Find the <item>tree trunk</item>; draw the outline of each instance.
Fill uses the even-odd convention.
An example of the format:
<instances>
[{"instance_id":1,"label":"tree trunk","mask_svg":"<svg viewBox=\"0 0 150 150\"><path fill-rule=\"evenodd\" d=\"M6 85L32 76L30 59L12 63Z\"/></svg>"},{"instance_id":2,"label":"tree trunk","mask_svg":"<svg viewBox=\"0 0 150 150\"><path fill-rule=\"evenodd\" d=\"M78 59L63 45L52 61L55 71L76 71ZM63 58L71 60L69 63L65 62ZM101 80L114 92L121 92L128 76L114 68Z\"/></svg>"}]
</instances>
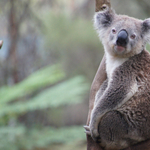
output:
<instances>
[{"instance_id":1,"label":"tree trunk","mask_svg":"<svg viewBox=\"0 0 150 150\"><path fill-rule=\"evenodd\" d=\"M16 0L10 0L10 4L9 21L9 33L10 33L9 35L10 43L7 56L6 61L6 69L7 67L6 74L6 79L10 78L9 77L9 75L12 79L14 84L19 82L17 67L17 53L16 55L17 44L19 33L19 25L16 18L16 12L15 5L14 5Z\"/></svg>"}]
</instances>

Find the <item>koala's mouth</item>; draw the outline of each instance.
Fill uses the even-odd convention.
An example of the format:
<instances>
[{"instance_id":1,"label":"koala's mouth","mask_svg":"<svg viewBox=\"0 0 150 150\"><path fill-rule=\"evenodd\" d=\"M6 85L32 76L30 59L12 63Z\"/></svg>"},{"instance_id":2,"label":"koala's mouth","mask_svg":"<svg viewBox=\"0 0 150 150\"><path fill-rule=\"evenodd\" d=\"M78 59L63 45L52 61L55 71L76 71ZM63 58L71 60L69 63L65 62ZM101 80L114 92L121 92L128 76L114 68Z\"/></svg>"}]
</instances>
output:
<instances>
[{"instance_id":1,"label":"koala's mouth","mask_svg":"<svg viewBox=\"0 0 150 150\"><path fill-rule=\"evenodd\" d=\"M117 53L123 53L126 49L126 47L115 45L114 48Z\"/></svg>"}]
</instances>

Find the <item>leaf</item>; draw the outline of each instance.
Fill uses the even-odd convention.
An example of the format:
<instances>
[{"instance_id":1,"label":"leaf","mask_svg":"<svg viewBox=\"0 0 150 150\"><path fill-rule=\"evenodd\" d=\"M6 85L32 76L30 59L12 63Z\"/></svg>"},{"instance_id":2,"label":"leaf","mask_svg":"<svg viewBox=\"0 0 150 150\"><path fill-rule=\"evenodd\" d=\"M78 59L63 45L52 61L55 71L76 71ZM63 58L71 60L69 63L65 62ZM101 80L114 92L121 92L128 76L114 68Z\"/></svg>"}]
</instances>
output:
<instances>
[{"instance_id":1,"label":"leaf","mask_svg":"<svg viewBox=\"0 0 150 150\"><path fill-rule=\"evenodd\" d=\"M49 85L51 85L63 79L65 75L64 74L62 70L61 70L59 65L53 65L55 66L50 66L43 68L27 77L26 79L19 83L11 87L7 86L0 88L0 96L1 98L0 103L0 107L4 105L6 103L14 100L15 99L22 97L22 96L26 96L34 92L39 89Z\"/></svg>"},{"instance_id":2,"label":"leaf","mask_svg":"<svg viewBox=\"0 0 150 150\"><path fill-rule=\"evenodd\" d=\"M58 128L50 127L36 128L32 128L30 129L20 125L19 125L15 127L1 127L0 130L0 149L5 149L3 150L12 149L17 150L21 149L25 149L30 150L28 149L33 149L36 147L42 148L50 146L52 144L57 143L69 143L77 141L85 140L85 136L83 127L81 126L75 126Z\"/></svg>"},{"instance_id":3,"label":"leaf","mask_svg":"<svg viewBox=\"0 0 150 150\"><path fill-rule=\"evenodd\" d=\"M17 102L10 105L3 106L0 110L0 117L4 116L5 115L10 115L16 113L18 114L41 109L51 108L55 108L60 106L73 104L82 102L83 100L84 93L89 89L89 85L85 83L85 81L84 77L80 76L78 76L66 81L65 81L46 90L42 92L33 98L25 102Z\"/></svg>"}]
</instances>

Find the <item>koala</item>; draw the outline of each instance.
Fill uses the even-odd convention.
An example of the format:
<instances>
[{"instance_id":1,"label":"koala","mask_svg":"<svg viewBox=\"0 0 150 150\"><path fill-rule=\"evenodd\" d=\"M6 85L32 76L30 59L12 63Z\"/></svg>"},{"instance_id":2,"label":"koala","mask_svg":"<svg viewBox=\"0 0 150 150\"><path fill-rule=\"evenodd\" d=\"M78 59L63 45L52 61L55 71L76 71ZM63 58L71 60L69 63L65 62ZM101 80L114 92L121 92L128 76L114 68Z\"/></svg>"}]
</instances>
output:
<instances>
[{"instance_id":1,"label":"koala","mask_svg":"<svg viewBox=\"0 0 150 150\"><path fill-rule=\"evenodd\" d=\"M124 15L117 15L111 8L107 8L103 11L95 12L94 20L94 24L97 31L100 39L104 47L106 59L106 67L107 79L103 83L96 95L94 105L92 112L89 126L85 126L86 133L90 135L94 140L100 144L100 146L107 150L120 150L145 140L150 139L150 53L146 49L146 43L150 41L150 19L141 20Z\"/></svg>"}]
</instances>

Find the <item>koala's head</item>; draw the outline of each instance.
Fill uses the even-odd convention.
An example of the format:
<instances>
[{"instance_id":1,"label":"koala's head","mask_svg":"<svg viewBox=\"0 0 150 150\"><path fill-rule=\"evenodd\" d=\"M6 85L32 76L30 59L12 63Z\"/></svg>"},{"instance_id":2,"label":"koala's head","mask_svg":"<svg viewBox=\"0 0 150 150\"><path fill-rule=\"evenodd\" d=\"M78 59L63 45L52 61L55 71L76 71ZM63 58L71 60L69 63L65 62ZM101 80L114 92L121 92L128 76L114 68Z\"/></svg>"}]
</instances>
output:
<instances>
[{"instance_id":1,"label":"koala's head","mask_svg":"<svg viewBox=\"0 0 150 150\"><path fill-rule=\"evenodd\" d=\"M150 41L150 19L148 19L144 20L144 21L127 16L123 15L119 15L115 14L116 13L111 10L107 9L106 10L101 12L97 12L94 17L94 24L96 29L103 44L106 51L110 54L114 56L125 57L129 57L140 53L145 47L146 43Z\"/></svg>"}]
</instances>

